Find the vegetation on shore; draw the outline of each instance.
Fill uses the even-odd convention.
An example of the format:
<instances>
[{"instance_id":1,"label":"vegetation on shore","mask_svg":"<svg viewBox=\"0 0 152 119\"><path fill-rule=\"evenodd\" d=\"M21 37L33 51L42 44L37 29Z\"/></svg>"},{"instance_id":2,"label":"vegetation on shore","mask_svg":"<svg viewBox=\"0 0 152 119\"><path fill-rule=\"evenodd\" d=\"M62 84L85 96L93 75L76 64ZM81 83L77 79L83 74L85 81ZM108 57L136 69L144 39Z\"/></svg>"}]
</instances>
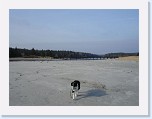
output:
<instances>
[{"instance_id":1,"label":"vegetation on shore","mask_svg":"<svg viewBox=\"0 0 152 119\"><path fill-rule=\"evenodd\" d=\"M14 48L10 47L9 50L9 58L15 58L19 57L26 58L37 58L50 57L56 59L77 59L94 58L101 58L99 59L104 58L116 58L130 56L139 56L139 53L110 53L102 55L92 54L93 53L77 52L72 51L56 50L36 50L33 48L29 50L30 49L27 49L23 48L25 49L17 48L18 47Z\"/></svg>"}]
</instances>

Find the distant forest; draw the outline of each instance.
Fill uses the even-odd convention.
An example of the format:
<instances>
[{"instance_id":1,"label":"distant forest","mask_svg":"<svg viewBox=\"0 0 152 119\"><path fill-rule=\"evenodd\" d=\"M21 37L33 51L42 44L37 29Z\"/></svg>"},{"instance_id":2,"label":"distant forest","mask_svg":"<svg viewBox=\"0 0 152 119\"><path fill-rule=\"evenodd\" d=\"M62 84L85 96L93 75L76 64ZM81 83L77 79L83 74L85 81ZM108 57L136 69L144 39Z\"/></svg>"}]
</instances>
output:
<instances>
[{"instance_id":1,"label":"distant forest","mask_svg":"<svg viewBox=\"0 0 152 119\"><path fill-rule=\"evenodd\" d=\"M11 48L10 46L9 51L9 58L15 58L19 57L26 58L37 58L50 57L56 59L77 59L94 58L92 59L97 58L108 58L106 59L111 58L115 58L129 56L139 56L139 53L110 53L102 55L92 54L93 53L77 52L72 51L56 50L36 50L33 48L29 50L30 49L25 49L25 48L23 49L19 48L15 47L17 48Z\"/></svg>"}]
</instances>

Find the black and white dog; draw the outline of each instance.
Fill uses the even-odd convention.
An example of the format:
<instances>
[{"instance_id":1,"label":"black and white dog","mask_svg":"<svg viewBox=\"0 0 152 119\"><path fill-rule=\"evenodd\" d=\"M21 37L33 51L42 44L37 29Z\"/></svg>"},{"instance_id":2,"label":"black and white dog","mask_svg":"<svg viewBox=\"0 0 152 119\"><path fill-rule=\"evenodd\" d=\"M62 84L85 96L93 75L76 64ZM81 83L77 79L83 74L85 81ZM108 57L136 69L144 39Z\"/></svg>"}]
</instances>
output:
<instances>
[{"instance_id":1,"label":"black and white dog","mask_svg":"<svg viewBox=\"0 0 152 119\"><path fill-rule=\"evenodd\" d=\"M80 81L76 80L71 83L71 88L70 95L72 99L75 99L77 97L78 93L78 92L80 89Z\"/></svg>"}]
</instances>

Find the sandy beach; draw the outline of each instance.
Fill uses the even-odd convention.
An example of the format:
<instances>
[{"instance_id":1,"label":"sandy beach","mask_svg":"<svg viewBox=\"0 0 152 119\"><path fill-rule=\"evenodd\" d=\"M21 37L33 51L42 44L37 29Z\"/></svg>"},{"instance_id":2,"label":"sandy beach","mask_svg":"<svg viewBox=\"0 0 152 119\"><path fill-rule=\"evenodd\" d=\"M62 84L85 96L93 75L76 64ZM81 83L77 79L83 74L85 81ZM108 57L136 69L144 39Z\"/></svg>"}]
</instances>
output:
<instances>
[{"instance_id":1,"label":"sandy beach","mask_svg":"<svg viewBox=\"0 0 152 119\"><path fill-rule=\"evenodd\" d=\"M126 60L110 59L105 60L67 60L55 61L15 61L9 62L9 105L12 106L138 106L139 104L139 62L135 60ZM79 92L78 96L74 101L70 97L70 91L71 87L70 83L75 80L79 80L81 84L81 88Z\"/></svg>"}]
</instances>

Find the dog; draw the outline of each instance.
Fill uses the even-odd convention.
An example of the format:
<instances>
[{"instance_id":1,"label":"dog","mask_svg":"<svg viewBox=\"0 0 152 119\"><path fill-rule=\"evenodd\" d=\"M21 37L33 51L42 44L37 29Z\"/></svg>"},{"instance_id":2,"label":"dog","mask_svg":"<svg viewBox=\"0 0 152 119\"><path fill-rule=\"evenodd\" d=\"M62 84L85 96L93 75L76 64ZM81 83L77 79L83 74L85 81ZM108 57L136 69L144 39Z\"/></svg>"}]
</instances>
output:
<instances>
[{"instance_id":1,"label":"dog","mask_svg":"<svg viewBox=\"0 0 152 119\"><path fill-rule=\"evenodd\" d=\"M73 100L78 96L78 92L80 89L80 81L76 80L71 83L71 88L70 95Z\"/></svg>"}]
</instances>

